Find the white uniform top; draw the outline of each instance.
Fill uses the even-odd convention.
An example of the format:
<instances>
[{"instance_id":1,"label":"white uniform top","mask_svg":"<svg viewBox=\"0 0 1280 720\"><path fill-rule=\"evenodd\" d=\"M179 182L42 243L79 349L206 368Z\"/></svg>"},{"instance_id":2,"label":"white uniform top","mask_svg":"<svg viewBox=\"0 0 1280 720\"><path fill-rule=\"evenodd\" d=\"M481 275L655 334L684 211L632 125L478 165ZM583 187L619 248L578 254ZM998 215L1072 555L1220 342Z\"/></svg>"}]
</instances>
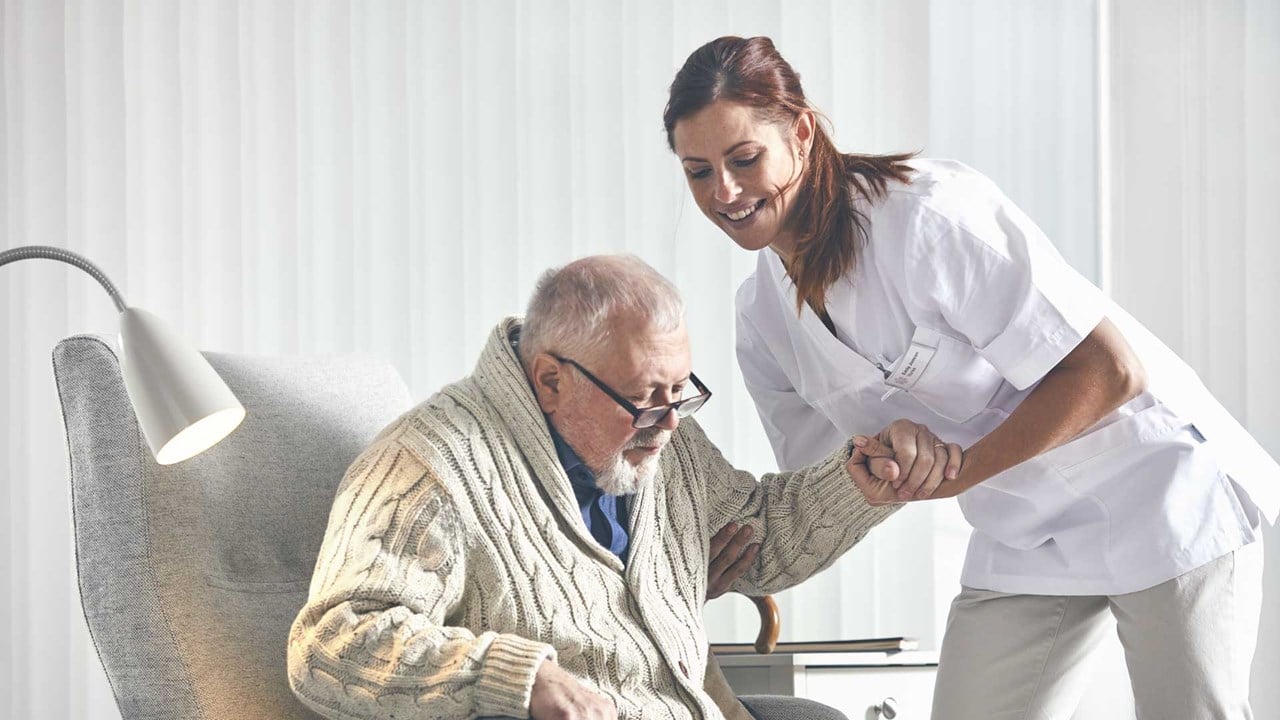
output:
<instances>
[{"instance_id":1,"label":"white uniform top","mask_svg":"<svg viewBox=\"0 0 1280 720\"><path fill-rule=\"evenodd\" d=\"M859 206L869 221L869 239L852 274L828 290L827 309L838 335L833 336L807 305L797 316L794 287L775 253L762 250L756 269L737 293L737 348L739 363L782 469L792 469L818 460L853 434L873 434L898 417L924 423L945 440L969 446L996 427L1105 316L1118 326L1148 371L1148 389L1068 443L989 479L958 496L961 509L974 528L962 577L964 586L1014 593L1065 595L1117 594L1146 589L1257 540L1258 510L1272 523L1280 506L1280 467L1204 388L1196 374L1160 341L1069 266L1035 224L984 177L959 162L916 160L910 184L891 183L885 200Z\"/></svg>"}]
</instances>

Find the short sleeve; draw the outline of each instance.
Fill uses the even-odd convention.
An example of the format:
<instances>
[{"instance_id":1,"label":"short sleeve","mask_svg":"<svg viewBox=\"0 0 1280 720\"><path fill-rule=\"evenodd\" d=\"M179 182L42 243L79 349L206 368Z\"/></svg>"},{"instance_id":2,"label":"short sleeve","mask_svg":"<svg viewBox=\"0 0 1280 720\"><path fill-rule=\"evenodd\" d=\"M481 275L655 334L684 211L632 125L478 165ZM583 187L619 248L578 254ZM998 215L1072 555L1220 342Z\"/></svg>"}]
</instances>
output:
<instances>
[{"instance_id":1,"label":"short sleeve","mask_svg":"<svg viewBox=\"0 0 1280 720\"><path fill-rule=\"evenodd\" d=\"M745 384L753 400L780 469L785 472L795 470L817 462L848 439L822 412L810 405L798 394L762 339L740 312L737 319L736 342L737 356Z\"/></svg>"},{"instance_id":2,"label":"short sleeve","mask_svg":"<svg viewBox=\"0 0 1280 720\"><path fill-rule=\"evenodd\" d=\"M946 324L959 333L1016 388L1023 390L1041 379L1087 336L1104 317L1108 302L1100 290L1071 267L1031 219L988 182L974 183L978 187L948 198L940 207L924 200L918 210L918 232L910 233L903 261L908 294L924 311L939 313Z\"/></svg>"}]
</instances>

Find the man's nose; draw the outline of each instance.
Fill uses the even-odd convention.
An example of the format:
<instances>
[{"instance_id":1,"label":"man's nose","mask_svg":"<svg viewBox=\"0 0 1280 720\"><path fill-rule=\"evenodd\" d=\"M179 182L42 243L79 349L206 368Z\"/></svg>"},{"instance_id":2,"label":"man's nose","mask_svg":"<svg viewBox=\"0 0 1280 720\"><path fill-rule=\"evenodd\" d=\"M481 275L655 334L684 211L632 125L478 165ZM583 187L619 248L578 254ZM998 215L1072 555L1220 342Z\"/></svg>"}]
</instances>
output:
<instances>
[{"instance_id":1,"label":"man's nose","mask_svg":"<svg viewBox=\"0 0 1280 720\"><path fill-rule=\"evenodd\" d=\"M679 421L679 417L674 408L670 408L664 415L655 425L656 426L670 431L674 431L678 425Z\"/></svg>"}]
</instances>

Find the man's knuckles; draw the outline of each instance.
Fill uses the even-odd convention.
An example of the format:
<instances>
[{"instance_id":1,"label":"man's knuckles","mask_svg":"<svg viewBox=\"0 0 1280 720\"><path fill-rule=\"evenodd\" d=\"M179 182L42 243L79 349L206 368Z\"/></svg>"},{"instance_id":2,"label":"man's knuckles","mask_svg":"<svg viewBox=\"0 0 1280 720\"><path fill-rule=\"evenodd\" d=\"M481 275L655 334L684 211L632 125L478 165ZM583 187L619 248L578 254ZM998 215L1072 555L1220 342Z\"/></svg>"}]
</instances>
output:
<instances>
[{"instance_id":1,"label":"man's knuckles","mask_svg":"<svg viewBox=\"0 0 1280 720\"><path fill-rule=\"evenodd\" d=\"M897 463L891 459L887 458L874 458L867 464L871 474L880 479L892 482L897 479L899 472L899 467Z\"/></svg>"}]
</instances>

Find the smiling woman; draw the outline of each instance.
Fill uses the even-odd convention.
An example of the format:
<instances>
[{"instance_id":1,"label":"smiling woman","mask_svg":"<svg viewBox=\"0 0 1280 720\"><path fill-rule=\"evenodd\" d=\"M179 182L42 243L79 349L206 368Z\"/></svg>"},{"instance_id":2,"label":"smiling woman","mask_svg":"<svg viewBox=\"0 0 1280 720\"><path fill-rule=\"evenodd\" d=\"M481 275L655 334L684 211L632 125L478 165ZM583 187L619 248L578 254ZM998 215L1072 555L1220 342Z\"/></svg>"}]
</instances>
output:
<instances>
[{"instance_id":1,"label":"smiling woman","mask_svg":"<svg viewBox=\"0 0 1280 720\"><path fill-rule=\"evenodd\" d=\"M768 39L725 36L694 50L672 83L663 123L695 200L706 216L739 246L757 253L757 268L736 293L737 349L740 367L782 468L801 466L855 436L856 461L877 427L903 417L966 447L958 473L947 442L880 436L902 472L853 479L871 504L956 497L974 530L944 637L934 698L934 716L958 720L997 717L1067 717L1083 693L1084 666L1113 615L1126 649L1140 716L1240 717L1249 715L1248 679L1260 610L1262 517L1274 521L1280 508L1280 467L1206 389L1184 361L1062 259L1043 231L989 179L958 161L838 154L805 98L797 73ZM1012 657L1016 668L995 669Z\"/></svg>"},{"instance_id":2,"label":"smiling woman","mask_svg":"<svg viewBox=\"0 0 1280 720\"><path fill-rule=\"evenodd\" d=\"M783 131L791 128L772 123L759 123L752 108L736 102L713 102L681 123L673 135L694 199L703 214L719 226L741 247L748 250L758 250L770 244L777 236L799 189L798 181L813 131L813 115L799 117L793 134L801 143L791 143Z\"/></svg>"},{"instance_id":3,"label":"smiling woman","mask_svg":"<svg viewBox=\"0 0 1280 720\"><path fill-rule=\"evenodd\" d=\"M755 37L733 42L710 42L693 53L673 81L663 119L669 146L680 158L693 196L701 211L743 249L754 251L770 246L781 257L797 287L797 300L823 313L827 288L854 267L858 246L866 240L865 215L854 203L857 198L874 199L882 195L889 180L905 181L910 169L904 164L913 154L875 155L841 154L835 147L822 117L808 104L798 76L778 55L769 37ZM832 238L831 242L800 243L806 238ZM850 183L847 178L857 175L862 182Z\"/></svg>"}]
</instances>

